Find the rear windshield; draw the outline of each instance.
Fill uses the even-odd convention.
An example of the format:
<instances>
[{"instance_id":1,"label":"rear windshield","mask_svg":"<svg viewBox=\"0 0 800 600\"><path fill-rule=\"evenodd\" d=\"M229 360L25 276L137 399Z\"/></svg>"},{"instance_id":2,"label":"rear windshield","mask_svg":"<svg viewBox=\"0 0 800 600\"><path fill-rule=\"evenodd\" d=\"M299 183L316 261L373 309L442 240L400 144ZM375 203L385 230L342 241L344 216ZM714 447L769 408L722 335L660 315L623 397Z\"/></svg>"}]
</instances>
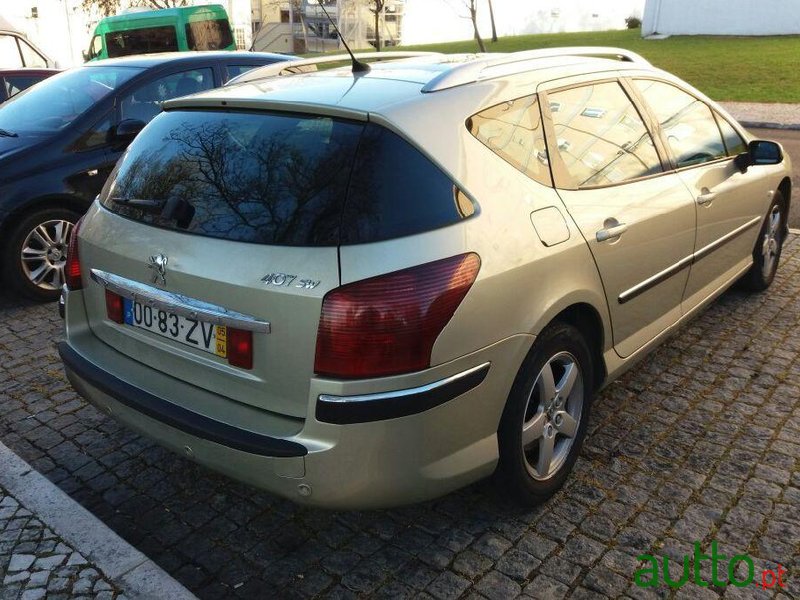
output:
<instances>
[{"instance_id":1,"label":"rear windshield","mask_svg":"<svg viewBox=\"0 0 800 600\"><path fill-rule=\"evenodd\" d=\"M115 213L155 226L233 241L290 246L329 246L369 242L418 233L454 223L474 213L473 205L436 166L400 137L375 125L318 116L258 112L168 111L155 118L129 148L101 193L101 204Z\"/></svg>"},{"instance_id":2,"label":"rear windshield","mask_svg":"<svg viewBox=\"0 0 800 600\"><path fill-rule=\"evenodd\" d=\"M200 51L226 49L234 43L229 23L227 19L217 19L215 20L206 20L187 23L185 27L188 48L192 50L202 50Z\"/></svg>"},{"instance_id":3,"label":"rear windshield","mask_svg":"<svg viewBox=\"0 0 800 600\"><path fill-rule=\"evenodd\" d=\"M136 29L107 33L105 37L107 50L109 57L116 57L141 54L178 51L177 35L175 26L166 26Z\"/></svg>"}]
</instances>

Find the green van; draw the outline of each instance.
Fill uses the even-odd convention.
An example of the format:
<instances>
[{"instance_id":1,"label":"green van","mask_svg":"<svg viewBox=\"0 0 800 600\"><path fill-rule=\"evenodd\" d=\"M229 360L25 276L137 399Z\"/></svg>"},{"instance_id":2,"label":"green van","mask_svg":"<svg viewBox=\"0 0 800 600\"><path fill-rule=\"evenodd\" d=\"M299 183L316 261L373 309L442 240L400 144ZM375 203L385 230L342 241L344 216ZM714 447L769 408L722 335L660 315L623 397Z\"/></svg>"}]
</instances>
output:
<instances>
[{"instance_id":1,"label":"green van","mask_svg":"<svg viewBox=\"0 0 800 600\"><path fill-rule=\"evenodd\" d=\"M126 13L102 19L96 27L88 51L83 54L87 61L123 56L161 52L204 50L235 50L236 46L226 10L220 5L205 5Z\"/></svg>"}]
</instances>

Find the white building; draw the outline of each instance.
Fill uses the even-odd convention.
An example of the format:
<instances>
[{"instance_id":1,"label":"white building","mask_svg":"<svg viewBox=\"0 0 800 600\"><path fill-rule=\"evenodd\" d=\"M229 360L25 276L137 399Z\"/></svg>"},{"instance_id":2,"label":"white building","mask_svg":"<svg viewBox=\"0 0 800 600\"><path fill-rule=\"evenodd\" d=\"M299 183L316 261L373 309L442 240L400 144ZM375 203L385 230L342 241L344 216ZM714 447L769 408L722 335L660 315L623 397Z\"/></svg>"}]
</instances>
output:
<instances>
[{"instance_id":1,"label":"white building","mask_svg":"<svg viewBox=\"0 0 800 600\"><path fill-rule=\"evenodd\" d=\"M625 19L631 16L641 17L645 0L492 0L498 36L579 31L594 31L626 28ZM403 27L403 45L409 45L470 39L474 36L463 0L406 0L406 12ZM481 0L478 4L478 18L479 30L483 38L491 37L491 28L487 1Z\"/></svg>"},{"instance_id":2,"label":"white building","mask_svg":"<svg viewBox=\"0 0 800 600\"><path fill-rule=\"evenodd\" d=\"M800 3L796 0L702 0L646 0L642 30L644 36L656 34L669 35L695 35L702 34L725 35L767 35L800 34Z\"/></svg>"}]
</instances>

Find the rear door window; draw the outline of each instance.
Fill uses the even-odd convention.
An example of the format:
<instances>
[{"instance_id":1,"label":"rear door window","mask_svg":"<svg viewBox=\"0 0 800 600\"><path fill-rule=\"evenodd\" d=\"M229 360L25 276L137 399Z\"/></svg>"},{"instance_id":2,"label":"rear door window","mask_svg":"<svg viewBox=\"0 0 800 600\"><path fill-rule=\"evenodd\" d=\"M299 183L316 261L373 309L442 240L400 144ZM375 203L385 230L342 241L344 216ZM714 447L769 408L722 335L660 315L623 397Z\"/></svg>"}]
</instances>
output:
<instances>
[{"instance_id":1,"label":"rear door window","mask_svg":"<svg viewBox=\"0 0 800 600\"><path fill-rule=\"evenodd\" d=\"M225 49L233 44L233 39L229 22L227 19L216 19L191 22L186 24L185 29L188 48L192 50L214 50Z\"/></svg>"},{"instance_id":2,"label":"rear door window","mask_svg":"<svg viewBox=\"0 0 800 600\"><path fill-rule=\"evenodd\" d=\"M125 31L106 33L105 38L106 46L109 57L114 57L161 52L172 52L178 50L177 35L175 26L158 27L134 29Z\"/></svg>"},{"instance_id":3,"label":"rear door window","mask_svg":"<svg viewBox=\"0 0 800 600\"><path fill-rule=\"evenodd\" d=\"M659 81L636 79L635 84L660 124L678 168L696 165L726 157L727 153L719 128L709 107L703 102L693 96L671 84Z\"/></svg>"},{"instance_id":4,"label":"rear door window","mask_svg":"<svg viewBox=\"0 0 800 600\"><path fill-rule=\"evenodd\" d=\"M31 68L47 68L47 62L44 57L35 50L27 43L23 40L19 39L20 50L26 67Z\"/></svg>"},{"instance_id":5,"label":"rear door window","mask_svg":"<svg viewBox=\"0 0 800 600\"><path fill-rule=\"evenodd\" d=\"M289 246L333 246L339 244L339 227L350 171L363 124L323 117L246 112L196 111L172 111L160 114L132 144L104 189L101 200L105 207L121 215L152 225L199 235L236 241Z\"/></svg>"},{"instance_id":6,"label":"rear door window","mask_svg":"<svg viewBox=\"0 0 800 600\"><path fill-rule=\"evenodd\" d=\"M637 110L618 82L602 82L548 93L556 139L551 146L555 145L566 168L578 188L615 184L659 173L663 170L652 138Z\"/></svg>"}]
</instances>

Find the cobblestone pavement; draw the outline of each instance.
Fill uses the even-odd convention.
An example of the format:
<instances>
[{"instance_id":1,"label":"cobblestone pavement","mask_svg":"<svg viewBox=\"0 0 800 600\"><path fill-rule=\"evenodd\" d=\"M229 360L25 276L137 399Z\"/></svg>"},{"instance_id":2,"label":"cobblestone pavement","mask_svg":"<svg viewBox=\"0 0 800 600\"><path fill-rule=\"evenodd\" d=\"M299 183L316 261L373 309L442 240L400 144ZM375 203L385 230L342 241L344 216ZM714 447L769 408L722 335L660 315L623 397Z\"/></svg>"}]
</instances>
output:
<instances>
[{"instance_id":1,"label":"cobblestone pavement","mask_svg":"<svg viewBox=\"0 0 800 600\"><path fill-rule=\"evenodd\" d=\"M112 583L80 554L62 540L4 489L0 486L0 583L0 600L37 600L41 599L56 600L79 597L100 600L125 599Z\"/></svg>"},{"instance_id":2,"label":"cobblestone pavement","mask_svg":"<svg viewBox=\"0 0 800 600\"><path fill-rule=\"evenodd\" d=\"M666 344L597 398L589 436L572 478L550 502L529 511L507 505L486 481L433 502L391 511L332 513L299 507L207 471L140 438L86 404L67 385L52 343L62 327L54 306L30 306L8 298L0 302L0 439L202 598L323 597L343 598L358 596L449 598L464 597L509 598L522 594L542 598L671 597L675 598L800 598L800 236L791 236L785 248L782 267L770 292L755 296L731 290ZM782 591L747 587L702 587L690 582L680 588L640 589L632 581L640 553L673 557L673 571L698 540L707 553L713 539L727 557L747 551L754 560L758 582L765 567L788 569ZM700 576L710 579L709 560L701 563Z\"/></svg>"}]
</instances>

